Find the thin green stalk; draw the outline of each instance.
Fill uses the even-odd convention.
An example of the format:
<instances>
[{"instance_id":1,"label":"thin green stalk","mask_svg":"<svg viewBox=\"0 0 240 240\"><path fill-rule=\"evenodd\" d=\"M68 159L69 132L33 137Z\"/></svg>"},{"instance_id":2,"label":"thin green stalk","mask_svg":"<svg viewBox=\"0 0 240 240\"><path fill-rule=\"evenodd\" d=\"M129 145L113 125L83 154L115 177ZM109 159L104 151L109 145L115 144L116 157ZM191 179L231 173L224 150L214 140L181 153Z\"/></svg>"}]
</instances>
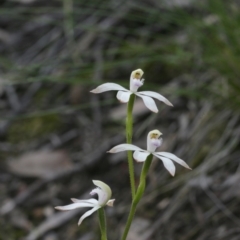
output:
<instances>
[{"instance_id":1,"label":"thin green stalk","mask_svg":"<svg viewBox=\"0 0 240 240\"><path fill-rule=\"evenodd\" d=\"M133 93L130 97L128 104L127 110L126 127L126 140L128 144L131 144L132 142L132 138L133 120L132 113L135 99L135 95ZM134 199L136 191L135 188L134 170L134 167L132 153L133 152L129 151L127 153L128 158L128 162L130 179L131 191L132 195L132 199Z\"/></svg>"},{"instance_id":2,"label":"thin green stalk","mask_svg":"<svg viewBox=\"0 0 240 240\"><path fill-rule=\"evenodd\" d=\"M74 35L73 18L73 0L63 0L63 4L64 20L64 27L65 33L67 40L68 47L70 48L71 45L74 41Z\"/></svg>"},{"instance_id":3,"label":"thin green stalk","mask_svg":"<svg viewBox=\"0 0 240 240\"><path fill-rule=\"evenodd\" d=\"M98 212L99 223L101 232L101 240L107 240L107 235L106 222L104 209L103 207L99 209Z\"/></svg>"},{"instance_id":4,"label":"thin green stalk","mask_svg":"<svg viewBox=\"0 0 240 240\"><path fill-rule=\"evenodd\" d=\"M122 238L122 240L126 240L129 230L131 226L132 221L134 217L137 206L142 197L145 190L146 181L146 177L152 161L152 154L148 156L148 157L144 163L141 174L140 179L140 183L138 187L137 191L132 203L130 211L125 228Z\"/></svg>"}]
</instances>

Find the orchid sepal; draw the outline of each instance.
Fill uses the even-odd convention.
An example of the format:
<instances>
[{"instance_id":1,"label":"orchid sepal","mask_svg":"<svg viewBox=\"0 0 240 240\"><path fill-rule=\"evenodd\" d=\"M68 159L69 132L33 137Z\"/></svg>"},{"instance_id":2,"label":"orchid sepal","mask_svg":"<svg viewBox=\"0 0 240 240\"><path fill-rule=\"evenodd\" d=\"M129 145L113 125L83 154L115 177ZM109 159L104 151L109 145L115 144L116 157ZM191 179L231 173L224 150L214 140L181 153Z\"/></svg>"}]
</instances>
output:
<instances>
[{"instance_id":1,"label":"orchid sepal","mask_svg":"<svg viewBox=\"0 0 240 240\"><path fill-rule=\"evenodd\" d=\"M116 90L119 91L128 91L126 92L130 91L120 85L115 83L105 83L98 86L98 87L90 91L91 92L96 94L108 91Z\"/></svg>"},{"instance_id":2,"label":"orchid sepal","mask_svg":"<svg viewBox=\"0 0 240 240\"><path fill-rule=\"evenodd\" d=\"M119 145L118 145L114 147L108 151L106 152L112 153L116 153L124 151L146 151L134 145L130 144L121 144Z\"/></svg>"}]
</instances>

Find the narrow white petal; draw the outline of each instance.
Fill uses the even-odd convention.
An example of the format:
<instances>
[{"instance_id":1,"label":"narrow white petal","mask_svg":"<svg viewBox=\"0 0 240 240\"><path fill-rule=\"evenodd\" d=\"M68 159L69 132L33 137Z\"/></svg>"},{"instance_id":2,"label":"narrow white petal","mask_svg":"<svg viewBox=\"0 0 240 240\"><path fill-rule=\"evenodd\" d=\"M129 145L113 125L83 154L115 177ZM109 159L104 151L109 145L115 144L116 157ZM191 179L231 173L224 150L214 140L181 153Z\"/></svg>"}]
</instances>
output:
<instances>
[{"instance_id":1,"label":"narrow white petal","mask_svg":"<svg viewBox=\"0 0 240 240\"><path fill-rule=\"evenodd\" d=\"M150 97L144 95L138 94L140 93L135 93L136 95L142 98L144 103L147 108L156 113L158 112L158 109L154 100Z\"/></svg>"},{"instance_id":2,"label":"narrow white petal","mask_svg":"<svg viewBox=\"0 0 240 240\"><path fill-rule=\"evenodd\" d=\"M75 203L64 206L59 206L55 207L55 209L63 211L72 210L77 208L88 207L92 207L95 205L92 203L88 203L84 202L84 203L82 202L80 203Z\"/></svg>"},{"instance_id":3,"label":"narrow white petal","mask_svg":"<svg viewBox=\"0 0 240 240\"><path fill-rule=\"evenodd\" d=\"M176 162L184 167L190 169L191 171L191 169L187 164L186 162L179 158L175 155L171 153L165 152L158 152L154 153L161 157L162 156L169 158Z\"/></svg>"},{"instance_id":4,"label":"narrow white petal","mask_svg":"<svg viewBox=\"0 0 240 240\"><path fill-rule=\"evenodd\" d=\"M130 95L133 93L129 91L128 92L124 91L118 91L117 95L117 99L121 102L125 103L129 101Z\"/></svg>"},{"instance_id":5,"label":"narrow white petal","mask_svg":"<svg viewBox=\"0 0 240 240\"><path fill-rule=\"evenodd\" d=\"M155 153L153 153L154 157L155 155L156 157L161 159L165 168L169 171L169 172L173 177L175 174L175 167L172 161L172 160L169 159L158 155Z\"/></svg>"},{"instance_id":6,"label":"narrow white petal","mask_svg":"<svg viewBox=\"0 0 240 240\"><path fill-rule=\"evenodd\" d=\"M97 200L93 198L86 200L81 200L73 198L71 198L72 202L77 203L91 203L95 205L99 202Z\"/></svg>"},{"instance_id":7,"label":"narrow white petal","mask_svg":"<svg viewBox=\"0 0 240 240\"><path fill-rule=\"evenodd\" d=\"M136 161L141 162L145 161L150 154L149 152L145 152L135 151L133 155L133 157Z\"/></svg>"},{"instance_id":8,"label":"narrow white petal","mask_svg":"<svg viewBox=\"0 0 240 240\"><path fill-rule=\"evenodd\" d=\"M92 90L89 92L96 93L100 93L113 90L117 90L128 91L130 90L125 89L125 88L118 84L112 83L105 83Z\"/></svg>"},{"instance_id":9,"label":"narrow white petal","mask_svg":"<svg viewBox=\"0 0 240 240\"><path fill-rule=\"evenodd\" d=\"M127 150L134 151L138 150L141 151L146 151L134 145L130 144L121 144L119 145L118 145L114 147L107 152L111 153L115 153L123 151L129 151Z\"/></svg>"},{"instance_id":10,"label":"narrow white petal","mask_svg":"<svg viewBox=\"0 0 240 240\"><path fill-rule=\"evenodd\" d=\"M149 91L142 91L137 93L141 94L140 95L142 94L143 95L155 98L159 100L160 101L161 101L170 106L174 106L173 105L170 101L160 94L155 92Z\"/></svg>"},{"instance_id":11,"label":"narrow white petal","mask_svg":"<svg viewBox=\"0 0 240 240\"><path fill-rule=\"evenodd\" d=\"M97 206L88 211L84 214L82 216L79 220L78 225L79 226L86 217L90 216L93 212L97 211L100 207L101 206Z\"/></svg>"}]
</instances>

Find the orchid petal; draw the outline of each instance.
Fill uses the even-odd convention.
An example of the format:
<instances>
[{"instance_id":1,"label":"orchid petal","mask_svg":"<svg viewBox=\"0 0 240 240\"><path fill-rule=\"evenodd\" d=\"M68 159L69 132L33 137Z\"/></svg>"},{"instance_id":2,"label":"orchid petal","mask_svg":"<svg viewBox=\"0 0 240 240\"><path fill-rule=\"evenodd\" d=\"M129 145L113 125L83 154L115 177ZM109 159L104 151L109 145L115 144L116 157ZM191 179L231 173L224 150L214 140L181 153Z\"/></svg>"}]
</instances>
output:
<instances>
[{"instance_id":1,"label":"orchid petal","mask_svg":"<svg viewBox=\"0 0 240 240\"><path fill-rule=\"evenodd\" d=\"M130 144L121 144L119 145L118 145L114 147L107 152L112 153L117 153L123 151L137 151L135 150L142 151L146 151L134 145Z\"/></svg>"},{"instance_id":2,"label":"orchid petal","mask_svg":"<svg viewBox=\"0 0 240 240\"><path fill-rule=\"evenodd\" d=\"M122 91L118 91L117 95L117 99L121 102L125 103L129 101L130 95L132 94L129 90L128 92Z\"/></svg>"},{"instance_id":3,"label":"orchid petal","mask_svg":"<svg viewBox=\"0 0 240 240\"><path fill-rule=\"evenodd\" d=\"M150 131L147 136L147 151L151 152L155 152L156 148L158 148L162 143L162 139L159 139L159 138L162 134L159 130L155 129L155 130Z\"/></svg>"},{"instance_id":4,"label":"orchid petal","mask_svg":"<svg viewBox=\"0 0 240 240\"><path fill-rule=\"evenodd\" d=\"M169 172L173 177L175 174L175 167L172 161L172 160L169 159L161 156L159 156L153 153L154 157L155 155L156 157L161 159L165 168L169 171Z\"/></svg>"},{"instance_id":5,"label":"orchid petal","mask_svg":"<svg viewBox=\"0 0 240 240\"><path fill-rule=\"evenodd\" d=\"M133 157L136 161L141 162L145 161L146 159L150 154L149 152L145 152L135 151L133 155Z\"/></svg>"},{"instance_id":6,"label":"orchid petal","mask_svg":"<svg viewBox=\"0 0 240 240\"><path fill-rule=\"evenodd\" d=\"M99 206L97 206L88 211L84 214L82 216L79 220L78 225L79 226L85 218L89 216L94 212L98 210L98 209L102 207Z\"/></svg>"},{"instance_id":7,"label":"orchid petal","mask_svg":"<svg viewBox=\"0 0 240 240\"><path fill-rule=\"evenodd\" d=\"M94 205L98 204L98 201L97 200L93 198L86 200L81 200L73 198L71 198L72 202L77 203L92 203Z\"/></svg>"},{"instance_id":8,"label":"orchid petal","mask_svg":"<svg viewBox=\"0 0 240 240\"><path fill-rule=\"evenodd\" d=\"M98 200L98 204L101 206L105 206L109 199L111 198L112 192L109 186L101 181L97 180L93 180L94 185L95 185L99 188L92 190L91 194L92 193L97 193L99 198Z\"/></svg>"},{"instance_id":9,"label":"orchid petal","mask_svg":"<svg viewBox=\"0 0 240 240\"><path fill-rule=\"evenodd\" d=\"M137 92L138 88L142 86L144 81L143 78L141 81L141 78L144 73L141 69L137 69L133 71L132 72L130 76L130 91L135 92L133 93Z\"/></svg>"},{"instance_id":10,"label":"orchid petal","mask_svg":"<svg viewBox=\"0 0 240 240\"><path fill-rule=\"evenodd\" d=\"M86 203L80 202L82 203L75 203L64 206L59 206L55 207L55 209L63 211L72 210L77 208L88 207L92 207L96 206L92 203L90 203L84 202Z\"/></svg>"},{"instance_id":11,"label":"orchid petal","mask_svg":"<svg viewBox=\"0 0 240 240\"><path fill-rule=\"evenodd\" d=\"M160 139L151 139L151 144L157 148L161 146L162 144L162 138Z\"/></svg>"},{"instance_id":12,"label":"orchid petal","mask_svg":"<svg viewBox=\"0 0 240 240\"><path fill-rule=\"evenodd\" d=\"M107 202L106 206L107 205L111 207L113 206L115 199L111 199Z\"/></svg>"},{"instance_id":13,"label":"orchid petal","mask_svg":"<svg viewBox=\"0 0 240 240\"><path fill-rule=\"evenodd\" d=\"M159 100L160 101L161 101L170 106L174 106L173 105L170 101L160 94L155 92L149 91L140 91L142 92L138 92L138 94L147 96L155 98Z\"/></svg>"},{"instance_id":14,"label":"orchid petal","mask_svg":"<svg viewBox=\"0 0 240 240\"><path fill-rule=\"evenodd\" d=\"M125 88L118 84L112 83L106 83L104 84L103 84L92 90L90 92L98 94L96 93L100 93L108 91L115 90L130 91L126 89Z\"/></svg>"},{"instance_id":15,"label":"orchid petal","mask_svg":"<svg viewBox=\"0 0 240 240\"><path fill-rule=\"evenodd\" d=\"M142 86L144 82L143 78L142 80L138 79L131 79L130 82L130 91L135 93L136 92L138 91L138 88Z\"/></svg>"},{"instance_id":16,"label":"orchid petal","mask_svg":"<svg viewBox=\"0 0 240 240\"><path fill-rule=\"evenodd\" d=\"M138 94L140 93L135 93L136 95L142 98L144 103L147 108L156 113L158 112L158 109L154 100L150 97L144 95Z\"/></svg>"},{"instance_id":17,"label":"orchid petal","mask_svg":"<svg viewBox=\"0 0 240 240\"><path fill-rule=\"evenodd\" d=\"M141 79L141 78L144 73L142 70L143 69L137 69L133 71L132 72L130 76L130 80L133 79L138 78L136 79Z\"/></svg>"},{"instance_id":18,"label":"orchid petal","mask_svg":"<svg viewBox=\"0 0 240 240\"><path fill-rule=\"evenodd\" d=\"M179 158L175 155L171 153L165 152L156 152L155 155L156 153L159 157L163 156L171 159L184 167L190 169L191 171L191 169L187 164L186 162Z\"/></svg>"}]
</instances>

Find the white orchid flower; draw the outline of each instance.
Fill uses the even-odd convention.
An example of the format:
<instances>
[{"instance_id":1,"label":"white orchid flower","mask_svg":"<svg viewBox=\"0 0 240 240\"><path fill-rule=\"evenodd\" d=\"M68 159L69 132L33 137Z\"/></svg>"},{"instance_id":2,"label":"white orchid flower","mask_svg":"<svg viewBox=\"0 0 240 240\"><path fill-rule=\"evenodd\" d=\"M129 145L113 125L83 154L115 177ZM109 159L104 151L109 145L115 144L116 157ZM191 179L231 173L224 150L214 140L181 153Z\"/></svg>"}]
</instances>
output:
<instances>
[{"instance_id":1,"label":"white orchid flower","mask_svg":"<svg viewBox=\"0 0 240 240\"><path fill-rule=\"evenodd\" d=\"M132 72L130 78L130 90L127 89L118 84L112 83L106 83L99 86L91 91L92 93L96 93L96 94L108 91L114 90L118 91L117 93L117 97L120 102L126 103L130 100L130 95L133 94L142 98L144 103L147 108L156 113L158 112L158 109L154 100L152 99L154 98L159 100L170 106L173 106L165 97L158 93L150 91L145 91L137 92L138 88L142 86L144 82L144 79L141 79L142 76L144 72L140 69L137 69Z\"/></svg>"},{"instance_id":2,"label":"white orchid flower","mask_svg":"<svg viewBox=\"0 0 240 240\"><path fill-rule=\"evenodd\" d=\"M164 152L156 152L156 149L161 146L163 140L158 138L163 134L161 132L157 130L153 130L148 133L147 140L147 150L144 150L134 145L130 144L121 144L114 147L110 150L107 152L114 153L115 153L123 151L134 151L133 157L136 161L140 162L144 162L150 154L151 154L158 158L162 160L164 166L169 172L173 177L175 174L175 166L172 161L174 161L186 168L191 169L184 161L173 154L172 153Z\"/></svg>"},{"instance_id":3,"label":"white orchid flower","mask_svg":"<svg viewBox=\"0 0 240 240\"><path fill-rule=\"evenodd\" d=\"M93 198L86 200L71 199L73 203L65 206L59 206L55 207L55 209L63 211L72 210L77 208L88 207L92 207L92 209L88 211L84 214L82 216L79 220L78 225L80 225L85 218L89 216L94 212L103 207L107 205L112 207L115 200L116 199L110 199L112 194L112 192L109 186L101 181L95 180L93 180L94 185L98 186L89 193L92 195L97 194L98 196L98 200L97 200Z\"/></svg>"}]
</instances>

